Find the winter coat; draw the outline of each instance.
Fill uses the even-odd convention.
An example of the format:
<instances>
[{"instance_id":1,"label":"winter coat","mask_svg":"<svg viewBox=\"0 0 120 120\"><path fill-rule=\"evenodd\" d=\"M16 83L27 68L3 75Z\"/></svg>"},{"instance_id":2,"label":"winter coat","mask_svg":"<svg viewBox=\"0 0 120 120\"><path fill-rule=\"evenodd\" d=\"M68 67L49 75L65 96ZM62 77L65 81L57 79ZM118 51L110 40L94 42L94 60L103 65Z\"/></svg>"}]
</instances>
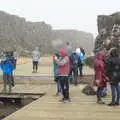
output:
<instances>
[{"instance_id":1,"label":"winter coat","mask_svg":"<svg viewBox=\"0 0 120 120\"><path fill-rule=\"evenodd\" d=\"M34 61L38 62L40 58L40 52L38 50L34 50L32 53L32 57L33 61Z\"/></svg>"},{"instance_id":2,"label":"winter coat","mask_svg":"<svg viewBox=\"0 0 120 120\"><path fill-rule=\"evenodd\" d=\"M57 65L53 60L53 70L54 78L56 76L57 72Z\"/></svg>"},{"instance_id":3,"label":"winter coat","mask_svg":"<svg viewBox=\"0 0 120 120\"><path fill-rule=\"evenodd\" d=\"M120 58L116 57L111 57L107 56L104 60L104 61L106 65L106 73L110 80L110 82L109 80L110 84L118 84L120 81Z\"/></svg>"},{"instance_id":4,"label":"winter coat","mask_svg":"<svg viewBox=\"0 0 120 120\"><path fill-rule=\"evenodd\" d=\"M72 53L72 55L70 57L71 65L72 67L77 66L78 66L79 57L76 53Z\"/></svg>"},{"instance_id":5,"label":"winter coat","mask_svg":"<svg viewBox=\"0 0 120 120\"><path fill-rule=\"evenodd\" d=\"M69 69L69 58L66 53L64 49L60 49L59 52L60 58L55 60L57 65L58 65L57 75L60 76L68 76L70 70Z\"/></svg>"},{"instance_id":6,"label":"winter coat","mask_svg":"<svg viewBox=\"0 0 120 120\"><path fill-rule=\"evenodd\" d=\"M79 57L79 64L78 65L84 64L84 61L85 57L83 53L81 52L80 48L77 48L76 51L76 53Z\"/></svg>"},{"instance_id":7,"label":"winter coat","mask_svg":"<svg viewBox=\"0 0 120 120\"><path fill-rule=\"evenodd\" d=\"M54 78L57 74L58 66L55 61L55 58L59 59L59 57L60 57L58 53L55 53L53 56L53 68Z\"/></svg>"},{"instance_id":8,"label":"winter coat","mask_svg":"<svg viewBox=\"0 0 120 120\"><path fill-rule=\"evenodd\" d=\"M94 84L99 87L106 87L106 84L108 80L108 78L105 73L105 65L103 60L105 55L105 53L106 52L102 51L98 53L94 61L94 67L95 75L95 79ZM100 83L97 82L98 80L99 82Z\"/></svg>"},{"instance_id":9,"label":"winter coat","mask_svg":"<svg viewBox=\"0 0 120 120\"><path fill-rule=\"evenodd\" d=\"M9 59L8 59L4 61L1 61L1 68L3 72L4 75L12 75L12 74L14 67L14 66L11 60Z\"/></svg>"},{"instance_id":10,"label":"winter coat","mask_svg":"<svg viewBox=\"0 0 120 120\"><path fill-rule=\"evenodd\" d=\"M81 51L80 56L81 64L84 64L84 61L85 57Z\"/></svg>"}]
</instances>

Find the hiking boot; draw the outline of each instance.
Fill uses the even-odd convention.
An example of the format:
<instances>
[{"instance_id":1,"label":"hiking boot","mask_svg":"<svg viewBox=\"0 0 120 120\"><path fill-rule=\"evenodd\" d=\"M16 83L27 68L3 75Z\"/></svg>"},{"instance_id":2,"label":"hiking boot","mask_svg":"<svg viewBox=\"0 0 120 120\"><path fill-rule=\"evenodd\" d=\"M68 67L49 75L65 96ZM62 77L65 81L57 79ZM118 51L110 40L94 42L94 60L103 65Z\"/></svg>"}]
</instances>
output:
<instances>
[{"instance_id":1,"label":"hiking boot","mask_svg":"<svg viewBox=\"0 0 120 120\"><path fill-rule=\"evenodd\" d=\"M104 104L106 103L101 100L98 100L97 103L100 104Z\"/></svg>"},{"instance_id":2,"label":"hiking boot","mask_svg":"<svg viewBox=\"0 0 120 120\"><path fill-rule=\"evenodd\" d=\"M115 105L118 106L119 104L119 102L115 102Z\"/></svg>"},{"instance_id":3,"label":"hiking boot","mask_svg":"<svg viewBox=\"0 0 120 120\"><path fill-rule=\"evenodd\" d=\"M68 103L72 101L70 99L66 99L62 101L65 103Z\"/></svg>"},{"instance_id":4,"label":"hiking boot","mask_svg":"<svg viewBox=\"0 0 120 120\"><path fill-rule=\"evenodd\" d=\"M109 106L115 106L116 104L112 102L107 105Z\"/></svg>"}]
</instances>

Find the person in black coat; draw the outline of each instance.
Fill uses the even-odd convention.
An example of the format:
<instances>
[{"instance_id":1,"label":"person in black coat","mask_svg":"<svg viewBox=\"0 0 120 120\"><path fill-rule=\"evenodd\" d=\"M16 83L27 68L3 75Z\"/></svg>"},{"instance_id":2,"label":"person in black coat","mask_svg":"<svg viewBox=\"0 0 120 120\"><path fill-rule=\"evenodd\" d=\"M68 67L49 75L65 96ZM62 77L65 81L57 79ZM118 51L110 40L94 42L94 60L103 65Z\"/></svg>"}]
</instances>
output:
<instances>
[{"instance_id":1,"label":"person in black coat","mask_svg":"<svg viewBox=\"0 0 120 120\"><path fill-rule=\"evenodd\" d=\"M112 100L110 104L107 105L112 106L119 105L120 103L119 101L120 97L120 84L119 86L120 80L120 65L119 50L116 48L115 48L110 51L110 55L106 56L104 59L104 61L106 65L106 74L109 78L109 81L111 86L112 96Z\"/></svg>"}]
</instances>

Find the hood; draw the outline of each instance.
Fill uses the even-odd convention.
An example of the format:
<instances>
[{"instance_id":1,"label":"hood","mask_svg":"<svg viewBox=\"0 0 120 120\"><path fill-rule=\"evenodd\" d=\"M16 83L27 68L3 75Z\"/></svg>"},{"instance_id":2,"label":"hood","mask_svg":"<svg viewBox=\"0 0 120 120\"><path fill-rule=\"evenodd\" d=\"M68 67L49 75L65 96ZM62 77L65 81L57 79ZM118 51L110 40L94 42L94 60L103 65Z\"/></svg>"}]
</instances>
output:
<instances>
[{"instance_id":1,"label":"hood","mask_svg":"<svg viewBox=\"0 0 120 120\"><path fill-rule=\"evenodd\" d=\"M103 60L106 54L104 51L99 51L101 52L98 52L97 56L96 54L97 59L102 60Z\"/></svg>"},{"instance_id":2,"label":"hood","mask_svg":"<svg viewBox=\"0 0 120 120\"><path fill-rule=\"evenodd\" d=\"M80 53L81 52L79 47L78 49L77 47L76 52L76 53Z\"/></svg>"},{"instance_id":3,"label":"hood","mask_svg":"<svg viewBox=\"0 0 120 120\"><path fill-rule=\"evenodd\" d=\"M58 52L61 57L65 57L67 55L65 50L62 48L58 51Z\"/></svg>"}]
</instances>

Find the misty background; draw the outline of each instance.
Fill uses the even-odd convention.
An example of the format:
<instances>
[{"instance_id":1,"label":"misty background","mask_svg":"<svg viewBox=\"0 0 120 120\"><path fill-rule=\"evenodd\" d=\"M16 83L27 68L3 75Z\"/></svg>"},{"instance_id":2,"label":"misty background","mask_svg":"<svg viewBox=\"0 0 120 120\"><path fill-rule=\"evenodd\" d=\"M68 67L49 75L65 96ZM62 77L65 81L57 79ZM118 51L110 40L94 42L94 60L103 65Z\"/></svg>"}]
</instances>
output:
<instances>
[{"instance_id":1,"label":"misty background","mask_svg":"<svg viewBox=\"0 0 120 120\"><path fill-rule=\"evenodd\" d=\"M17 49L22 53L31 51L36 45L41 45L46 47L42 48L43 52L52 52L52 46L48 43L53 43L53 41L58 41L62 40L64 42L68 41L75 47L83 46L86 50L87 52L91 52L93 50L94 46L94 40L98 33L97 26L97 16L103 14L109 15L117 11L119 11L119 0L110 0L112 1L106 0L99 0L101 1L95 0L89 0L91 1L85 0L34 0L28 1L30 0L13 0L9 1L7 0L3 0L5 1L1 1L0 8L0 41L1 41L0 48L1 51L4 48L12 48ZM9 42L9 47L8 45Z\"/></svg>"}]
</instances>

